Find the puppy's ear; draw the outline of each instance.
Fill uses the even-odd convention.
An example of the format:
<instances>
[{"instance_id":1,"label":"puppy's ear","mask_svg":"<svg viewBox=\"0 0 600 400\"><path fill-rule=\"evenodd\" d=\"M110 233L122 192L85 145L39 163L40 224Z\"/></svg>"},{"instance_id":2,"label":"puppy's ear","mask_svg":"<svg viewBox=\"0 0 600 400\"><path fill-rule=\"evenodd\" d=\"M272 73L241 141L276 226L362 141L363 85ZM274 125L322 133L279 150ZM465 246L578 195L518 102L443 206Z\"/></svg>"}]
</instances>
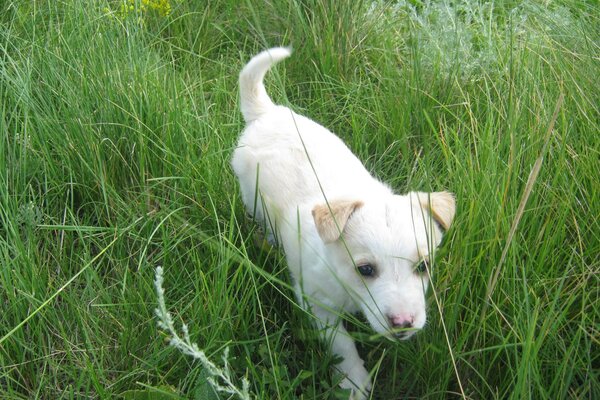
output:
<instances>
[{"instance_id":1,"label":"puppy's ear","mask_svg":"<svg viewBox=\"0 0 600 400\"><path fill-rule=\"evenodd\" d=\"M431 212L431 214L434 219L444 230L448 230L455 216L456 205L454 195L449 192L444 191L440 192L434 192L430 193L416 192L420 203L423 208Z\"/></svg>"},{"instance_id":2,"label":"puppy's ear","mask_svg":"<svg viewBox=\"0 0 600 400\"><path fill-rule=\"evenodd\" d=\"M334 242L340 238L341 233L344 229L348 220L354 211L362 206L363 202L358 201L335 200L337 201L332 201L327 204L318 205L313 208L312 213L315 224L320 237L326 243Z\"/></svg>"}]
</instances>

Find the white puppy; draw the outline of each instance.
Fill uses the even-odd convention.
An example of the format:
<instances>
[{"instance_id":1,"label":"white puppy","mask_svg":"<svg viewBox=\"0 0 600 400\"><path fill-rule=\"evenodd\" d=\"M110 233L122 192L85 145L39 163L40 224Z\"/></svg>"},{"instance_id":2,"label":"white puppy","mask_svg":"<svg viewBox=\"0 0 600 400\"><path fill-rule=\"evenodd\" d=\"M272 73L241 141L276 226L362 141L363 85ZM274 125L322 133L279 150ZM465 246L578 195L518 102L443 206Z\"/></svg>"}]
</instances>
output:
<instances>
[{"instance_id":1,"label":"white puppy","mask_svg":"<svg viewBox=\"0 0 600 400\"><path fill-rule=\"evenodd\" d=\"M266 93L262 78L273 64L289 56L292 51L287 48L273 48L256 55L240 73L241 110L247 125L242 133L232 159L232 166L240 182L242 198L247 208L284 247L299 302L315 315L316 323L335 354L344 358L337 367L345 376L340 386L352 389L354 399L366 398L372 383L353 341L340 321L341 314L361 311L375 331L389 338L405 339L424 326L426 320L425 297L429 275L429 259L453 220L455 209L454 197L448 192L396 194L386 185L374 178L339 138L317 123L283 106L275 105Z\"/></svg>"}]
</instances>

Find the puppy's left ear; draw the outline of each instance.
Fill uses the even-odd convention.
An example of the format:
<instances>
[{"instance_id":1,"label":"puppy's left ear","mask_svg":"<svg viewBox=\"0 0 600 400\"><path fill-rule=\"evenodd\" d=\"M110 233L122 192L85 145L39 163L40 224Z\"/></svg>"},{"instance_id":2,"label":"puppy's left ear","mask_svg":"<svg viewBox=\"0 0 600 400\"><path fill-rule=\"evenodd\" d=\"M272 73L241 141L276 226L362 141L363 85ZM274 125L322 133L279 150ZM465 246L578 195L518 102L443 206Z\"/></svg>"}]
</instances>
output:
<instances>
[{"instance_id":1,"label":"puppy's left ear","mask_svg":"<svg viewBox=\"0 0 600 400\"><path fill-rule=\"evenodd\" d=\"M431 214L434 219L444 230L448 230L454 218L456 209L456 204L454 196L451 192L444 191L440 192L434 192L430 193L416 192L420 203L423 208L431 212Z\"/></svg>"},{"instance_id":2,"label":"puppy's left ear","mask_svg":"<svg viewBox=\"0 0 600 400\"><path fill-rule=\"evenodd\" d=\"M343 230L346 225L348 220L354 211L364 204L360 201L335 200L328 203L315 206L312 211L313 218L319 235L325 243L330 243L339 239Z\"/></svg>"}]
</instances>

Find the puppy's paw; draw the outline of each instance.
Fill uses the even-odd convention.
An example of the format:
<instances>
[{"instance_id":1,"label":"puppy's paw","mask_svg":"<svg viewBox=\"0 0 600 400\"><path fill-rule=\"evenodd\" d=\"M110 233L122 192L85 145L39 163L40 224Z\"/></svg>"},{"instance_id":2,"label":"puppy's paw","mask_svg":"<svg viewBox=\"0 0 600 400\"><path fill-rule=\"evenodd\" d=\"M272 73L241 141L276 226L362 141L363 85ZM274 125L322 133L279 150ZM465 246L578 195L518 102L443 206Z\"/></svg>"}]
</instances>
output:
<instances>
[{"instance_id":1,"label":"puppy's paw","mask_svg":"<svg viewBox=\"0 0 600 400\"><path fill-rule=\"evenodd\" d=\"M352 393L349 400L364 400L368 399L372 386L371 380L368 371L361 365L357 365L347 372L346 376L340 383L340 387L347 389L351 389Z\"/></svg>"}]
</instances>

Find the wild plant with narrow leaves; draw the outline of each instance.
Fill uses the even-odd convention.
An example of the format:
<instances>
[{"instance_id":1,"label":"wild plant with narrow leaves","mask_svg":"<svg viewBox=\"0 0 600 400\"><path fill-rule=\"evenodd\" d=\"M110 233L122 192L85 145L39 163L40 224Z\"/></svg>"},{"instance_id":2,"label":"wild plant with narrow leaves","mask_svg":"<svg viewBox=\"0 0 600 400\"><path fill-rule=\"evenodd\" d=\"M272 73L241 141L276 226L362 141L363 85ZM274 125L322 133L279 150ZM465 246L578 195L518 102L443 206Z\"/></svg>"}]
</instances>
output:
<instances>
[{"instance_id":1,"label":"wild plant with narrow leaves","mask_svg":"<svg viewBox=\"0 0 600 400\"><path fill-rule=\"evenodd\" d=\"M242 378L242 387L240 390L234 383L231 376L228 360L229 349L225 348L222 358L223 364L222 369L213 363L197 345L191 341L187 324L182 324L183 339L176 331L171 314L167 310L164 297L163 278L163 271L162 267L158 266L155 271L155 286L158 303L155 313L158 319L157 323L160 328L166 331L170 337L169 344L183 353L199 360L210 375L207 380L214 389L219 392L237 396L240 400L248 400L251 398L249 392L249 383L246 378Z\"/></svg>"}]
</instances>

